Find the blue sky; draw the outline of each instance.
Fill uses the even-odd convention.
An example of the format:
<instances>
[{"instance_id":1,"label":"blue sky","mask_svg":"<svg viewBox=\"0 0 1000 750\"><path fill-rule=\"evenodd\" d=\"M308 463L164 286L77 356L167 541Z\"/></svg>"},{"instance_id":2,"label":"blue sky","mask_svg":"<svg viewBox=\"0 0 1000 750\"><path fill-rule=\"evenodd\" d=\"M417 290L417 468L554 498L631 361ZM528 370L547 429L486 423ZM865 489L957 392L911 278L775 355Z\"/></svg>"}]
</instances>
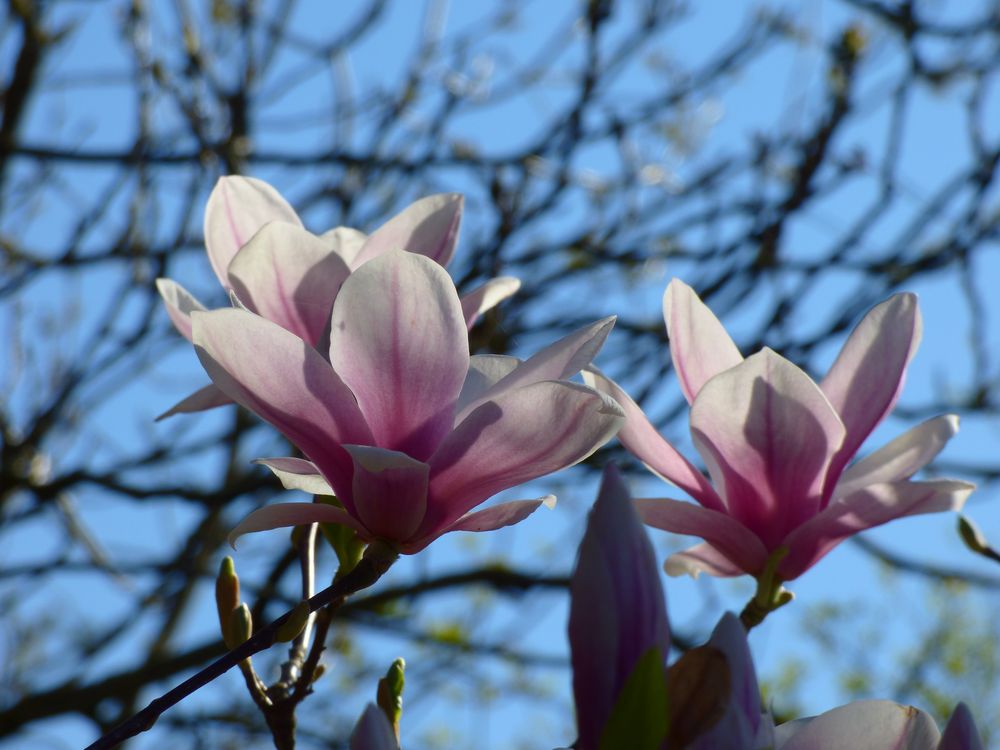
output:
<instances>
[{"instance_id":1,"label":"blue sky","mask_svg":"<svg viewBox=\"0 0 1000 750\"><path fill-rule=\"evenodd\" d=\"M803 43L764 54L738 78L687 103L675 126L686 132L669 146L651 137L636 145L652 190L671 190L704 161L739 149L754 133L779 127L793 134L809 126L823 95L827 70L818 45L841 29L847 17L841 3L809 2L789 6L804 32ZM546 120L573 92L566 78L580 64L579 47L553 31L554 21L577 13L577 1L535 1L507 31L478 48L463 70L435 69L441 84L477 99L498 97L497 104L457 115L446 137L474 145L487 155L502 154L543 137ZM72 42L49 63L59 85L36 99L25 133L43 143L51 131L87 149L113 148L133 137L134 104L119 88L129 69L118 34L119 5L67 3L56 11L79 25ZM218 414L151 425L154 416L205 379L190 349L167 335L154 343L163 359L152 375L126 384L117 398L87 418L81 436L54 459L65 465L116 460L133 440L191 440L210 433L226 418ZM391 578L404 581L426 567L442 570L464 565L470 555L488 561L506 553L520 559L550 560L545 551L559 550L551 572L566 571L597 485L570 472L561 482L560 505L520 526L486 538L442 540L421 559L403 561ZM888 248L926 195L933 195L966 160L961 85L944 91L919 89L908 107L900 170L913 193L872 236ZM362 118L352 130L336 124L328 77L304 78L305 58L287 51L262 85L260 150L307 151L334 138L345 149L364 143L366 123ZM394 88L405 74L428 6L443 14L445 35L474 33L488 4L395 2L374 33L353 48L350 59L330 60L342 85L332 97L361 97ZM415 669L404 727L418 743L443 720L457 716L459 733L498 748L522 733L510 716L525 710L551 732L530 746L551 746L571 739L567 670L541 671L543 685L564 695L565 715L539 715L530 705L454 708L456 702L436 699L449 691ZM951 274L916 284L925 320L924 343L912 366L902 404L917 407L942 390L960 395L972 380L968 359L951 355L968 334L969 314L958 303L958 280ZM620 108L642 99L664 69L693 66L754 20L755 8L734 13L732 2L702 2L648 53L664 65L636 65L620 74L611 101ZM882 583L869 559L845 544L794 585L799 608L825 601L878 603L886 592L903 602L900 620L884 624L904 649L921 594L913 582ZM183 503L159 503L152 512L92 493L75 501L111 556L126 559L157 549L167 553L194 519ZM807 712L828 709L837 697L822 668L830 660L803 637L798 616L784 610L754 633L752 643L761 672L772 675L790 655L812 667L801 697ZM64 185L46 204L13 211L3 232L20 232L36 246L57 248L72 229L60 223L60 200L92 199L115 178L77 167L63 171ZM490 631L497 640L518 638L536 652L564 655L565 605L529 597L492 615ZM787 257L807 259L829 243L830 228L851 220L876 196L871 183L833 193L789 226ZM890 126L886 87L895 66L889 42L873 30L868 70L860 99L868 114L843 134L841 146L878 149ZM43 282L28 289L27 329L41 318L66 315L66 306L82 303L85 317L97 325L119 280L96 271L66 284ZM586 289L603 293L593 317L616 311L634 320L656 320L663 288L672 276L695 280L700 271L689 262L669 260L646 268L631 290ZM22 608L46 613L55 598L83 617L112 621L128 601L128 591L84 575L40 588ZM709 622L708 609L740 608L752 590L749 581L667 581L671 619L682 630ZM955 541L951 518L914 519L873 532L874 538L904 553L919 550L922 558L978 566ZM856 281L846 274L815 285L780 337L794 337L812 330L850 301ZM44 559L57 544L46 517L31 534L0 534L0 565ZM329 38L351 21L352 2L343 15L314 0L299 4L292 25L305 41ZM995 420L968 420L944 458L972 461L994 455L999 444ZM206 260L192 256L173 267L173 275L204 300L224 304ZM606 144L597 144L572 166L581 183L595 184L614 176L618 161ZM241 574L251 578L282 540L258 534L243 543L235 558ZM566 41L566 49L541 85L529 89L516 83L516 71ZM152 50L175 38L170 4L150 2L156 23L146 32ZM32 739L57 748L57 735L73 746L86 725L73 720L39 729ZM753 298L722 317L737 339L763 307ZM976 496L969 508L986 530L1000 533L990 491ZM294 204L305 188L280 169L264 168L255 174L273 182ZM980 255L974 277L983 289L1000 274L1000 254ZM426 187L428 191L470 189L462 172L441 170ZM178 174L176 200L145 208L164 224L182 209L185 185ZM185 624L190 638L207 638L214 629L208 589L204 591L206 617ZM990 344L999 344L1000 299L984 293ZM463 598L442 597L443 621L470 617ZM904 419L889 419L867 444L877 446L909 425ZM404 644L395 638L375 635L367 638L390 661ZM636 495L679 495L652 478L635 484ZM803 365L821 374L837 351L831 345ZM568 201L561 222L588 222L582 202ZM184 468L192 482L219 469L208 462ZM476 195L469 196L466 236L477 233ZM323 231L330 218L315 210L305 214L310 229ZM655 531L653 541L664 555L681 543ZM415 131L425 126L419 106L403 115ZM966 6L942 2L937 12L958 19ZM680 425L669 433L683 451L693 453ZM118 229L113 217L93 230L95 239ZM14 402L30 398L30 378L14 390ZM158 113L167 129L177 114L164 104ZM565 227L551 225L533 230L558 239ZM534 497L548 487L513 491L508 497ZM13 308L0 311L5 330L15 324ZM235 674L226 676L226 692L242 689ZM124 654L113 654L99 669L109 671ZM140 626L132 636L136 644L152 636ZM613 22L609 37L622 33L622 24ZM958 209L946 207L942 228ZM386 149L405 150L406 143L387 143ZM599 365L614 370L612 360L598 358ZM995 95L983 108L997 112ZM155 736L136 745L155 748ZM52 682L74 673L71 664Z\"/></svg>"}]
</instances>

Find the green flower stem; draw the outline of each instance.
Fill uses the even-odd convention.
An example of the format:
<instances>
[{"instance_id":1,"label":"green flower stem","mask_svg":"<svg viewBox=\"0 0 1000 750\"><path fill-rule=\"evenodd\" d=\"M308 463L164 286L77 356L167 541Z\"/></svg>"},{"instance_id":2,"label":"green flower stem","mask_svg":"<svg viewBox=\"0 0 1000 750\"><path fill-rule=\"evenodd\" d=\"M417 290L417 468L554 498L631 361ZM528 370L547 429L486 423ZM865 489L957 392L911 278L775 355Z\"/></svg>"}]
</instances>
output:
<instances>
[{"instance_id":1,"label":"green flower stem","mask_svg":"<svg viewBox=\"0 0 1000 750\"><path fill-rule=\"evenodd\" d=\"M740 615L740 620L747 632L761 623L767 615L788 603L794 598L794 594L782 586L782 579L777 574L778 565L787 555L789 551L785 546L774 551L768 559L763 570L757 577L757 589L755 595L747 604Z\"/></svg>"}]
</instances>

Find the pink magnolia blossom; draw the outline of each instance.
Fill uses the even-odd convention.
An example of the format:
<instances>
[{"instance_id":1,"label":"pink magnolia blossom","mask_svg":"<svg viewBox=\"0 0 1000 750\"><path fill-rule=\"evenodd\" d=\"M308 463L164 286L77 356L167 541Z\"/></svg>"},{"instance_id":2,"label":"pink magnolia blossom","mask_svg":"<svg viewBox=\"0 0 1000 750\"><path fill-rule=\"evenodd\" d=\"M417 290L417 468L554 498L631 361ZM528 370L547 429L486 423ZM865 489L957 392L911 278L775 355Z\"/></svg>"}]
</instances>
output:
<instances>
[{"instance_id":1,"label":"pink magnolia blossom","mask_svg":"<svg viewBox=\"0 0 1000 750\"><path fill-rule=\"evenodd\" d=\"M399 745L392 727L382 710L373 703L369 703L358 720L351 734L349 744L349 750L399 750Z\"/></svg>"},{"instance_id":2,"label":"pink magnolia blossom","mask_svg":"<svg viewBox=\"0 0 1000 750\"><path fill-rule=\"evenodd\" d=\"M223 288L245 308L285 328L317 348L324 349L330 313L338 291L349 274L364 263L394 249L407 250L427 256L446 267L455 253L464 202L459 194L437 194L418 200L368 236L354 228L338 227L318 236L306 230L295 211L273 187L258 179L230 175L220 179L210 195L205 211L204 234L209 260ZM470 329L479 316L517 291L521 283L513 277L496 277L462 297L462 313ZM178 283L161 277L156 283L170 317L178 331L191 341L191 313L207 309ZM183 400L163 415L204 410L230 402L216 387L209 385Z\"/></svg>"},{"instance_id":3,"label":"pink magnolia blossom","mask_svg":"<svg viewBox=\"0 0 1000 750\"><path fill-rule=\"evenodd\" d=\"M827 375L818 385L798 367L766 348L744 360L721 324L689 287L675 279L664 294L663 306L674 368L690 407L692 442L706 464L711 482L659 434L639 408L619 386L595 370L584 374L587 382L611 395L624 407L628 419L618 438L655 473L689 493L700 505L665 498L636 500L645 523L668 531L702 537L706 542L669 557L665 568L672 575L705 571L715 576L760 575L774 552L785 552L776 571L781 580L795 579L847 537L903 516L959 509L975 486L958 480L912 481L911 477L933 459L957 430L958 418L948 414L928 420L856 463L848 465L869 434L893 408L902 387L905 371L920 339L921 323L916 297L899 293L871 310L855 328Z\"/></svg>"},{"instance_id":4,"label":"pink magnolia blossom","mask_svg":"<svg viewBox=\"0 0 1000 750\"><path fill-rule=\"evenodd\" d=\"M249 531L320 521L347 524L367 540L382 539L406 554L418 551L442 534L453 530L482 531L516 523L535 510L545 499L504 503L478 512L469 512L497 492L581 461L611 437L622 424L621 407L598 391L565 380L590 362L614 323L610 317L577 331L523 362L512 357L470 356L465 318L454 283L440 265L421 255L391 249L361 266L346 279L333 306L328 360L295 334L249 311L233 309L193 313L193 338L199 358L218 389L280 430L308 458L265 461L288 483L336 496L343 506L297 503L271 505L251 514L234 530L233 537Z\"/></svg>"},{"instance_id":5,"label":"pink magnolia blossom","mask_svg":"<svg viewBox=\"0 0 1000 750\"><path fill-rule=\"evenodd\" d=\"M670 636L664 596L654 552L641 522L631 505L629 493L612 464L606 470L599 495L590 514L570 586L571 600L568 630L573 671L573 683L580 750L597 750L601 745L601 737L625 683L644 656L653 649L666 685L666 661L670 647ZM667 706L655 706L662 713Z\"/></svg>"}]
</instances>

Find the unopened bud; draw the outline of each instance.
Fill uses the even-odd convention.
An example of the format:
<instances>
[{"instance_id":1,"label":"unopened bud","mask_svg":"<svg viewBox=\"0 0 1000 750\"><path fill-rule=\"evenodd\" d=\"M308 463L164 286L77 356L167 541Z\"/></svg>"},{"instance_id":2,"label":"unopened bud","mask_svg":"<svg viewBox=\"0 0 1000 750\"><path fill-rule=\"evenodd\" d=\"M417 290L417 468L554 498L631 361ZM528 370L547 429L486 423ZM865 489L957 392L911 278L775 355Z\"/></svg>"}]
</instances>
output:
<instances>
[{"instance_id":1,"label":"unopened bud","mask_svg":"<svg viewBox=\"0 0 1000 750\"><path fill-rule=\"evenodd\" d=\"M253 629L252 615L246 603L241 603L238 607L234 608L229 616L227 625L223 632L223 636L226 647L231 651L247 641L251 637Z\"/></svg>"},{"instance_id":2,"label":"unopened bud","mask_svg":"<svg viewBox=\"0 0 1000 750\"><path fill-rule=\"evenodd\" d=\"M389 668L385 676L379 680L377 691L377 702L379 707L387 717L399 741L399 726L402 710L402 695L405 683L405 662L403 658L397 658Z\"/></svg>"},{"instance_id":3,"label":"unopened bud","mask_svg":"<svg viewBox=\"0 0 1000 750\"><path fill-rule=\"evenodd\" d=\"M278 629L275 635L276 642L290 642L300 634L304 628L309 618L311 611L308 602L303 600L293 609L289 617Z\"/></svg>"},{"instance_id":4,"label":"unopened bud","mask_svg":"<svg viewBox=\"0 0 1000 750\"><path fill-rule=\"evenodd\" d=\"M232 558L226 555L221 562L215 585L215 597L221 631L225 634L231 612L240 605L240 586Z\"/></svg>"},{"instance_id":5,"label":"unopened bud","mask_svg":"<svg viewBox=\"0 0 1000 750\"><path fill-rule=\"evenodd\" d=\"M971 551L1000 563L1000 554L989 543L986 537L972 521L965 517L960 515L958 522L958 531L962 540Z\"/></svg>"}]
</instances>

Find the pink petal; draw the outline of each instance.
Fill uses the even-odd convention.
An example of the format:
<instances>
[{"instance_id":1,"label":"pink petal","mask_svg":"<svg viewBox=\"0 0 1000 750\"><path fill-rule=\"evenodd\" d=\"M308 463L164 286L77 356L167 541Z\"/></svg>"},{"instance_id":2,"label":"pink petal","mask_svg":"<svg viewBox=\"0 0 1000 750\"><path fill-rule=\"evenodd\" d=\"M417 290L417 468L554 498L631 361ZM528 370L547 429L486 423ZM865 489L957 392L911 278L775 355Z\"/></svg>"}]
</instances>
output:
<instances>
[{"instance_id":1,"label":"pink petal","mask_svg":"<svg viewBox=\"0 0 1000 750\"><path fill-rule=\"evenodd\" d=\"M462 195L449 193L429 196L415 202L380 227L370 235L354 260L352 270L389 251L404 250L428 257L443 267L447 266L453 256L458 237L464 202Z\"/></svg>"},{"instance_id":2,"label":"pink petal","mask_svg":"<svg viewBox=\"0 0 1000 750\"><path fill-rule=\"evenodd\" d=\"M228 267L237 252L263 226L270 222L283 222L301 226L301 222L294 210L273 187L259 179L237 176L228 176L219 179L207 202L204 223L205 242L211 264L222 285L228 289Z\"/></svg>"},{"instance_id":3,"label":"pink petal","mask_svg":"<svg viewBox=\"0 0 1000 750\"><path fill-rule=\"evenodd\" d=\"M399 750L399 746L393 729L385 715L375 704L369 703L360 717L351 734L349 744L349 750Z\"/></svg>"},{"instance_id":4,"label":"pink petal","mask_svg":"<svg viewBox=\"0 0 1000 750\"><path fill-rule=\"evenodd\" d=\"M983 750L983 745L972 715L965 703L960 702L956 707L945 728L939 744L937 750Z\"/></svg>"},{"instance_id":5,"label":"pink petal","mask_svg":"<svg viewBox=\"0 0 1000 750\"><path fill-rule=\"evenodd\" d=\"M584 459L614 435L622 421L622 414L617 404L595 391L573 383L545 381L503 393L478 407L450 434L431 458L430 506L419 536L440 533L468 511L498 492L574 464Z\"/></svg>"},{"instance_id":6,"label":"pink petal","mask_svg":"<svg viewBox=\"0 0 1000 750\"><path fill-rule=\"evenodd\" d=\"M155 421L160 421L174 415L182 413L194 413L233 403L233 401L214 384L211 383L186 397L165 412L156 417Z\"/></svg>"},{"instance_id":7,"label":"pink petal","mask_svg":"<svg viewBox=\"0 0 1000 750\"><path fill-rule=\"evenodd\" d=\"M521 285L520 280L514 277L502 276L490 280L479 287L461 297L462 310L468 328L471 329L480 315L486 312L517 292Z\"/></svg>"},{"instance_id":8,"label":"pink petal","mask_svg":"<svg viewBox=\"0 0 1000 750\"><path fill-rule=\"evenodd\" d=\"M251 513L240 522L229 534L228 541L235 549L235 542L241 536L248 533L313 523L333 523L345 525L365 535L366 530L343 509L326 503L278 503L263 507Z\"/></svg>"},{"instance_id":9,"label":"pink petal","mask_svg":"<svg viewBox=\"0 0 1000 750\"><path fill-rule=\"evenodd\" d=\"M257 459L253 462L266 466L280 480L283 487L289 490L298 490L315 495L334 496L334 492L327 481L312 462L302 459L291 457Z\"/></svg>"},{"instance_id":10,"label":"pink petal","mask_svg":"<svg viewBox=\"0 0 1000 750\"><path fill-rule=\"evenodd\" d=\"M747 573L734 564L724 555L709 544L703 542L680 552L671 554L664 563L664 570L670 577L678 577L687 574L696 580L702 572L714 577L737 577Z\"/></svg>"},{"instance_id":11,"label":"pink petal","mask_svg":"<svg viewBox=\"0 0 1000 750\"><path fill-rule=\"evenodd\" d=\"M456 418L456 423L461 422L471 411L482 403L497 396L507 390L515 389L545 380L563 380L573 376L589 364L597 354L614 325L616 318L611 316L583 327L548 346L523 362L479 397L466 405Z\"/></svg>"},{"instance_id":12,"label":"pink petal","mask_svg":"<svg viewBox=\"0 0 1000 750\"><path fill-rule=\"evenodd\" d=\"M704 506L725 513L725 506L705 477L658 433L640 408L622 388L596 368L590 365L582 374L584 380L588 385L609 395L623 408L627 420L618 435L620 442L652 471L663 479L679 487Z\"/></svg>"},{"instance_id":13,"label":"pink petal","mask_svg":"<svg viewBox=\"0 0 1000 750\"><path fill-rule=\"evenodd\" d=\"M482 510L465 514L450 526L442 531L441 534L457 531L476 532L486 532L517 524L529 516L542 505L551 508L555 506L555 495L548 495L534 500L518 500L501 503ZM412 554L421 550L438 536L434 536L401 545L400 550L407 554Z\"/></svg>"},{"instance_id":14,"label":"pink petal","mask_svg":"<svg viewBox=\"0 0 1000 750\"><path fill-rule=\"evenodd\" d=\"M690 503L667 498L644 498L635 500L637 512L646 524L674 533L701 537L717 551L742 571L754 575L760 572L768 557L768 551L756 535L730 516Z\"/></svg>"},{"instance_id":15,"label":"pink petal","mask_svg":"<svg viewBox=\"0 0 1000 750\"><path fill-rule=\"evenodd\" d=\"M484 354L470 356L469 368L461 391L455 406L456 414L462 414L467 411L470 404L482 402L482 398L494 385L513 371L522 364L521 360L511 356Z\"/></svg>"},{"instance_id":16,"label":"pink petal","mask_svg":"<svg viewBox=\"0 0 1000 750\"><path fill-rule=\"evenodd\" d=\"M355 260L368 236L357 229L341 226L327 231L319 236L325 245L333 249L344 261L351 270L356 267Z\"/></svg>"},{"instance_id":17,"label":"pink petal","mask_svg":"<svg viewBox=\"0 0 1000 750\"><path fill-rule=\"evenodd\" d=\"M730 514L758 536L773 551L788 532L818 513L829 464L844 439L844 427L819 388L802 370L767 348L718 375L702 387L690 411L693 442L705 461L712 479Z\"/></svg>"},{"instance_id":18,"label":"pink petal","mask_svg":"<svg viewBox=\"0 0 1000 750\"><path fill-rule=\"evenodd\" d=\"M897 294L874 308L863 318L851 334L820 386L848 430L844 443L834 462L830 491L836 474L846 465L870 433L892 409L902 388L907 365L915 352L921 338L922 324L916 296L912 294Z\"/></svg>"},{"instance_id":19,"label":"pink petal","mask_svg":"<svg viewBox=\"0 0 1000 750\"><path fill-rule=\"evenodd\" d=\"M165 304L169 316L175 327L187 340L191 341L191 328L190 313L196 311L205 311L205 307L179 284L167 278L157 278L156 285L159 293Z\"/></svg>"},{"instance_id":20,"label":"pink petal","mask_svg":"<svg viewBox=\"0 0 1000 750\"><path fill-rule=\"evenodd\" d=\"M932 718L927 714L913 707L882 700L862 700L839 707L813 718L796 721L778 727L775 734L776 750L816 750L820 748L863 748L867 750L935 750L940 734Z\"/></svg>"},{"instance_id":21,"label":"pink petal","mask_svg":"<svg viewBox=\"0 0 1000 750\"><path fill-rule=\"evenodd\" d=\"M721 323L690 287L677 279L673 279L668 286L663 297L663 312L669 339L671 356L680 386L689 403L693 402L695 397L707 381L721 372L742 363L743 358Z\"/></svg>"},{"instance_id":22,"label":"pink petal","mask_svg":"<svg viewBox=\"0 0 1000 750\"><path fill-rule=\"evenodd\" d=\"M573 683L580 748L597 748L619 693L638 662L649 649L658 649L664 663L670 647L670 633L663 590L653 549L639 519L631 507L629 492L612 464L605 471L599 495L590 514L570 586L571 599L568 629L573 670Z\"/></svg>"},{"instance_id":23,"label":"pink petal","mask_svg":"<svg viewBox=\"0 0 1000 750\"><path fill-rule=\"evenodd\" d=\"M330 481L340 497L348 488L353 467L350 458L340 446L344 443L360 444L373 442L371 433L350 390L318 352L298 337L275 324L245 311L229 309L193 314L194 341L199 358L214 383L229 396L276 427L312 461Z\"/></svg>"},{"instance_id":24,"label":"pink petal","mask_svg":"<svg viewBox=\"0 0 1000 750\"><path fill-rule=\"evenodd\" d=\"M843 497L872 484L897 481L909 478L935 458L951 438L957 433L959 421L957 415L943 415L928 420L905 433L850 467L844 472L834 491L833 498Z\"/></svg>"},{"instance_id":25,"label":"pink petal","mask_svg":"<svg viewBox=\"0 0 1000 750\"><path fill-rule=\"evenodd\" d=\"M352 484L352 497L354 512L374 537L394 542L404 542L410 539L423 520L427 507L428 465L399 452L368 446L344 445L354 461L354 474Z\"/></svg>"},{"instance_id":26,"label":"pink petal","mask_svg":"<svg viewBox=\"0 0 1000 750\"><path fill-rule=\"evenodd\" d=\"M342 258L321 239L302 228L288 223L275 222L266 225L249 240L234 257L228 269L229 282L244 304L252 311L280 325L315 346L329 322L334 301L341 285L350 273Z\"/></svg>"},{"instance_id":27,"label":"pink petal","mask_svg":"<svg viewBox=\"0 0 1000 750\"><path fill-rule=\"evenodd\" d=\"M441 267L421 255L393 250L359 267L344 284L334 306L329 361L351 389L372 430L376 445L408 454L417 460L425 460L450 430L454 420L454 404L462 388L469 365L468 335L453 282Z\"/></svg>"},{"instance_id":28,"label":"pink petal","mask_svg":"<svg viewBox=\"0 0 1000 750\"><path fill-rule=\"evenodd\" d=\"M731 688L731 699L725 714L708 732L698 737L686 750L716 750L720 748L753 748L773 746L773 742L761 742L762 734L765 738L773 731L771 721L764 711L746 631L737 616L727 611L714 629L708 644L724 654L728 663Z\"/></svg>"},{"instance_id":29,"label":"pink petal","mask_svg":"<svg viewBox=\"0 0 1000 750\"><path fill-rule=\"evenodd\" d=\"M949 480L920 482L904 481L872 485L831 503L824 511L788 535L783 544L791 551L778 567L783 580L790 580L799 576L843 540L857 533L905 516L924 514L960 509L975 486L965 482Z\"/></svg>"}]
</instances>

